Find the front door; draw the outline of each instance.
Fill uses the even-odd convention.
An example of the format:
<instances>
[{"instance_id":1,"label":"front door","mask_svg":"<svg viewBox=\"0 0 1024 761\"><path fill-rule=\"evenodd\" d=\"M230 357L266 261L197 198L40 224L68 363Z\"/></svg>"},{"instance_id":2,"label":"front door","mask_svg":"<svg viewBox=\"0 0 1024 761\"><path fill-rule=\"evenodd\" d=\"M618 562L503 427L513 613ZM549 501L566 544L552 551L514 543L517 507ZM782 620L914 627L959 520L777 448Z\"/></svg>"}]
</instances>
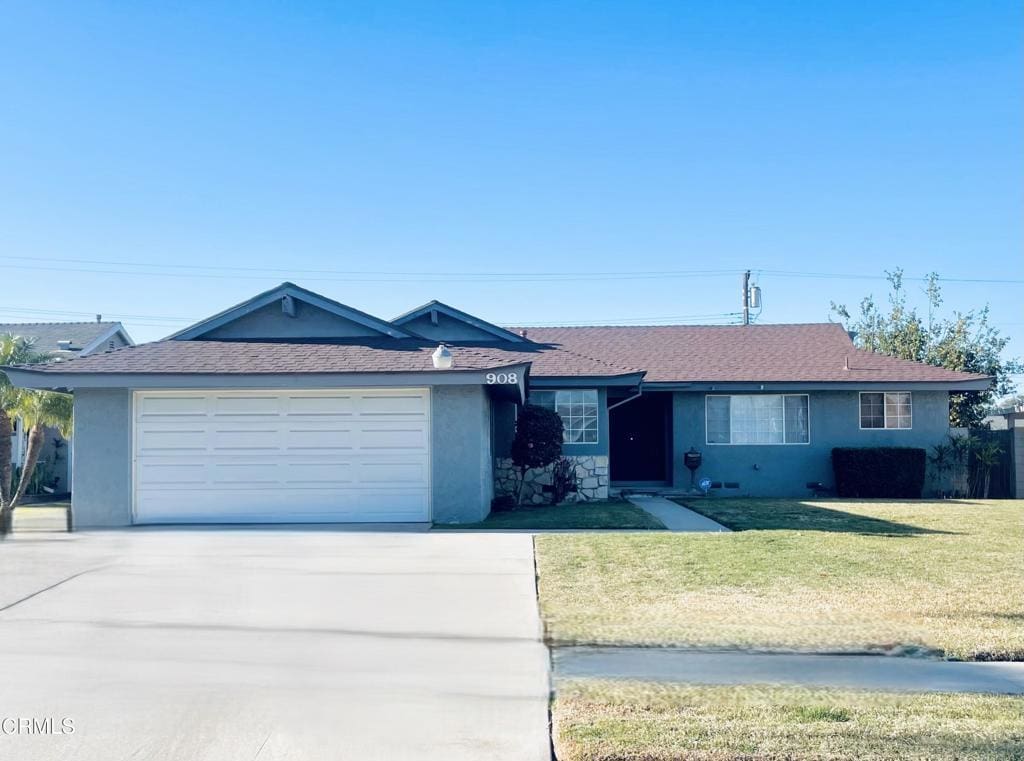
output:
<instances>
[{"instance_id":1,"label":"front door","mask_svg":"<svg viewBox=\"0 0 1024 761\"><path fill-rule=\"evenodd\" d=\"M612 482L640 482L658 484L667 483L670 446L671 393L650 393L626 403L609 411L610 455L610 472Z\"/></svg>"}]
</instances>

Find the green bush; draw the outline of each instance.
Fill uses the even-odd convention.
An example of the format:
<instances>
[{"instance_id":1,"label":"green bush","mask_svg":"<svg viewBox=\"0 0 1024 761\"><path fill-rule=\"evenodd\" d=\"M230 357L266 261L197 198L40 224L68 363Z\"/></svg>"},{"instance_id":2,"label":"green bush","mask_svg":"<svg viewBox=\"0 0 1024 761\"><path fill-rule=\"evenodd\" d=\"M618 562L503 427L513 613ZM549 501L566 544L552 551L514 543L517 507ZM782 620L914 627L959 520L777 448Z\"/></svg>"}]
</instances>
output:
<instances>
[{"instance_id":1,"label":"green bush","mask_svg":"<svg viewBox=\"0 0 1024 761\"><path fill-rule=\"evenodd\" d=\"M920 498L924 487L926 464L926 450L922 448L886 447L844 448L832 449L832 462L838 496L846 498Z\"/></svg>"}]
</instances>

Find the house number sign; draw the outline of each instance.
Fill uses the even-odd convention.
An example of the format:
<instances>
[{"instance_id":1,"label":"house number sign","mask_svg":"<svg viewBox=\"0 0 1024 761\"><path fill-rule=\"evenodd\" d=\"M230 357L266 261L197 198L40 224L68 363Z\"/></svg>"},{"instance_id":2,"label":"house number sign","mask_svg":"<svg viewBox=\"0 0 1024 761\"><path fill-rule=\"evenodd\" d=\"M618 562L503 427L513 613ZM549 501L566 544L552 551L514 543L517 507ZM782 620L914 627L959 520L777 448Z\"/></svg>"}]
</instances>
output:
<instances>
[{"instance_id":1,"label":"house number sign","mask_svg":"<svg viewBox=\"0 0 1024 761\"><path fill-rule=\"evenodd\" d=\"M518 373L514 372L504 372L496 373L490 372L485 375L486 384L491 385L495 385L518 384Z\"/></svg>"}]
</instances>

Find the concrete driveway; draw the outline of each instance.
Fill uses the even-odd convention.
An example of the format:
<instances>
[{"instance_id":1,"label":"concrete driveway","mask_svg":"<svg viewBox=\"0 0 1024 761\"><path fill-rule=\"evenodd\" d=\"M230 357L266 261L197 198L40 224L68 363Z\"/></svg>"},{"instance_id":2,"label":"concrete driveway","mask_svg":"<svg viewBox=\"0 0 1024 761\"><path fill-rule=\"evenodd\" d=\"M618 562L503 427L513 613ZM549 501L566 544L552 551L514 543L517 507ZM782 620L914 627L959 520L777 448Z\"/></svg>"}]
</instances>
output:
<instances>
[{"instance_id":1,"label":"concrete driveway","mask_svg":"<svg viewBox=\"0 0 1024 761\"><path fill-rule=\"evenodd\" d=\"M547 725L548 663L536 610L531 536L511 534L443 534L271 529L144 529L64 535L16 535L0 545L0 759L142 760L339 759L511 759L529 761L549 758ZM73 721L74 734L60 734L62 719Z\"/></svg>"}]
</instances>

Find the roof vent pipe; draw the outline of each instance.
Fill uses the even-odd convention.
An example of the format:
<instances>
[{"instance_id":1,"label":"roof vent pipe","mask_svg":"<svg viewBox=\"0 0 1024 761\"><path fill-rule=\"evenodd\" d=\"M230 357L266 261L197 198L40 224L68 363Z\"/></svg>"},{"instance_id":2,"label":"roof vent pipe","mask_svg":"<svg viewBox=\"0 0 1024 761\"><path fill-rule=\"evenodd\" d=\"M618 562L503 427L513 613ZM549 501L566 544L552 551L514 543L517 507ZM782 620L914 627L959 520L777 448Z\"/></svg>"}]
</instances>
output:
<instances>
[{"instance_id":1,"label":"roof vent pipe","mask_svg":"<svg viewBox=\"0 0 1024 761\"><path fill-rule=\"evenodd\" d=\"M453 367L454 362L452 353L446 345L442 343L435 350L431 356L433 365L436 369L447 370Z\"/></svg>"}]
</instances>

